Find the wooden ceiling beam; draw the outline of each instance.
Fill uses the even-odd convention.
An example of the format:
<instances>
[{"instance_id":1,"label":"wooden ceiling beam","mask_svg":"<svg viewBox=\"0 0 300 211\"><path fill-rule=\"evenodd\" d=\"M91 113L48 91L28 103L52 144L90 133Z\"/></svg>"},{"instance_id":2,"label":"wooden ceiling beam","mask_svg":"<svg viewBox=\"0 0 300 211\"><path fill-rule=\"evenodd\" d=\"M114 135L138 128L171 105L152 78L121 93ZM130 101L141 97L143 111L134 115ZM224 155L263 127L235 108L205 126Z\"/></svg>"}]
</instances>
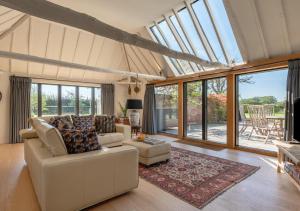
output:
<instances>
[{"instance_id":1,"label":"wooden ceiling beam","mask_svg":"<svg viewBox=\"0 0 300 211\"><path fill-rule=\"evenodd\" d=\"M224 67L224 65L218 62L210 62L202 59L196 56L186 53L178 52L160 44L144 38L134 34L129 33L100 21L93 17L70 9L53 3L48 1L42 0L0 0L0 5L34 16L66 25L81 29L92 33L101 36L117 41L126 43L130 45L133 45L153 51L163 55L178 59L190 61L200 65L209 66L220 66Z\"/></svg>"},{"instance_id":2,"label":"wooden ceiling beam","mask_svg":"<svg viewBox=\"0 0 300 211\"><path fill-rule=\"evenodd\" d=\"M138 74L138 77L147 79L158 80L163 80L167 79L165 77L146 74L143 74L134 72L130 72L122 70L113 69L84 65L75 63L56 60L45 58L29 55L12 52L2 51L0 51L0 57L19 60L45 64L70 68L85 70L87 70L95 72L106 73L122 75L128 76L132 76L136 77Z\"/></svg>"},{"instance_id":3,"label":"wooden ceiling beam","mask_svg":"<svg viewBox=\"0 0 300 211\"><path fill-rule=\"evenodd\" d=\"M11 33L17 28L25 22L30 16L25 14L26 15L24 15L20 18L13 24L12 25L11 27L2 32L0 36L0 40L7 36L7 35Z\"/></svg>"}]
</instances>

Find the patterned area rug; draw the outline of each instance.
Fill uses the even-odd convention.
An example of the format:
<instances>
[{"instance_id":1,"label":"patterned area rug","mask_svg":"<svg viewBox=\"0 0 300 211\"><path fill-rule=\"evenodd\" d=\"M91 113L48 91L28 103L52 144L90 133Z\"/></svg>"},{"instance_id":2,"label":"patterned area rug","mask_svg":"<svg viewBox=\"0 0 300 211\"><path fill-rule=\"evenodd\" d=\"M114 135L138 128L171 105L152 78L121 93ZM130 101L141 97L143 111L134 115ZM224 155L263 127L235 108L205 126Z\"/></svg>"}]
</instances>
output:
<instances>
[{"instance_id":1,"label":"patterned area rug","mask_svg":"<svg viewBox=\"0 0 300 211\"><path fill-rule=\"evenodd\" d=\"M170 161L166 163L162 163L147 167L140 165L139 170L139 175L143 178L155 185L181 199L193 205L198 208L202 208L215 198L228 189L257 171L259 167L249 165L215 157L182 149L171 147L171 157Z\"/></svg>"}]
</instances>

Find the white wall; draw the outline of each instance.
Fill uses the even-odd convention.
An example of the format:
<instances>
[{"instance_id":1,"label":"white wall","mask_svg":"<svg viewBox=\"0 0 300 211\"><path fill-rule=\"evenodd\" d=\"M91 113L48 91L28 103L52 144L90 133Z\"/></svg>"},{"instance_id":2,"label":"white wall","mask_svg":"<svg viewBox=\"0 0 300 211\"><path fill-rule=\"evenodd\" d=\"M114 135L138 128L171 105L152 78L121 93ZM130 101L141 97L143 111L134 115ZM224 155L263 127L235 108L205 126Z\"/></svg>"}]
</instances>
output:
<instances>
[{"instance_id":1,"label":"white wall","mask_svg":"<svg viewBox=\"0 0 300 211\"><path fill-rule=\"evenodd\" d=\"M0 144L7 143L8 143L9 139L9 96L10 98L9 89L9 77L7 73L1 73L0 71L0 91L2 94L2 99L0 103Z\"/></svg>"},{"instance_id":2,"label":"white wall","mask_svg":"<svg viewBox=\"0 0 300 211\"><path fill-rule=\"evenodd\" d=\"M122 85L116 84L115 87L115 114L120 117L121 111L119 104L119 101L124 107L126 104L127 99L139 99L143 100L145 91L145 86L144 84L140 86L140 91L137 95L133 90L134 86L131 86L132 92L132 93L130 96L128 93L128 85ZM142 118L142 111L140 111L141 116ZM129 112L131 111L128 111L127 115L129 115Z\"/></svg>"}]
</instances>

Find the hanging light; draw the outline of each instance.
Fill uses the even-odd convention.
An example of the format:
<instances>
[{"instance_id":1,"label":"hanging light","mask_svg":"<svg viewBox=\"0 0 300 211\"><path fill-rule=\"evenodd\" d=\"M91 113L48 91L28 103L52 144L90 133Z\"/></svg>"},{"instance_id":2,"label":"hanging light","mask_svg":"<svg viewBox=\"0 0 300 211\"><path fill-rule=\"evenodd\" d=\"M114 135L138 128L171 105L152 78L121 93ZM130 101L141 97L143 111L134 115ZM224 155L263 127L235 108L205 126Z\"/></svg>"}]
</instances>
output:
<instances>
[{"instance_id":1,"label":"hanging light","mask_svg":"<svg viewBox=\"0 0 300 211\"><path fill-rule=\"evenodd\" d=\"M136 93L140 92L140 88L138 86L138 75L137 73L136 83L134 89L135 93L138 94Z\"/></svg>"}]
</instances>

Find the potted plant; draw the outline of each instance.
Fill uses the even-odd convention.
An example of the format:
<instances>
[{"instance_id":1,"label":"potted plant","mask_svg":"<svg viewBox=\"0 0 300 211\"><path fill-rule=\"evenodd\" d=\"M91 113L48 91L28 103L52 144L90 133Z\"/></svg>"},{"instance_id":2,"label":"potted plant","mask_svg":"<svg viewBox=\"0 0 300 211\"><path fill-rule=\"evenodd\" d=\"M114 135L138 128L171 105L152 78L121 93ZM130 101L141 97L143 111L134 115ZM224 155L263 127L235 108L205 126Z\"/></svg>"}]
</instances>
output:
<instances>
[{"instance_id":1,"label":"potted plant","mask_svg":"<svg viewBox=\"0 0 300 211\"><path fill-rule=\"evenodd\" d=\"M123 106L119 101L120 110L121 108L121 114L122 112L121 118L127 118L127 110L126 106Z\"/></svg>"}]
</instances>

